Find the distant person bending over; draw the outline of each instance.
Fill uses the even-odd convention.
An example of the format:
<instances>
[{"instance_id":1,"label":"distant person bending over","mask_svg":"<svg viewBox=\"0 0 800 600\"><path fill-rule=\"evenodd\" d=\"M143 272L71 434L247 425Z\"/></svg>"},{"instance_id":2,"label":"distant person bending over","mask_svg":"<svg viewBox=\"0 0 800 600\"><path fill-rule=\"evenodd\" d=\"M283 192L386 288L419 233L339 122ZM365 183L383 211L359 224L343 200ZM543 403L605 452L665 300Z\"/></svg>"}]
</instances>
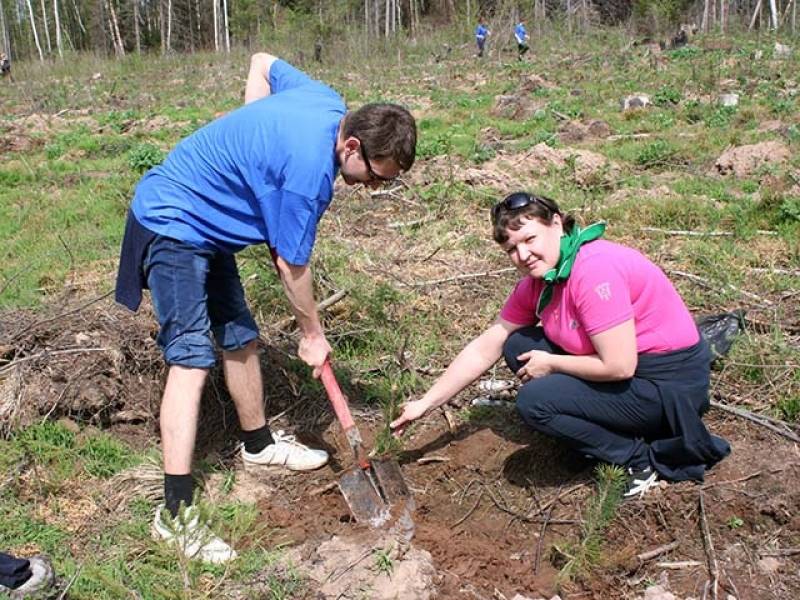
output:
<instances>
[{"instance_id":1,"label":"distant person bending over","mask_svg":"<svg viewBox=\"0 0 800 600\"><path fill-rule=\"evenodd\" d=\"M491 34L490 30L486 27L483 17L479 17L477 26L475 30L475 34L477 49L477 57L482 57L484 53L484 49L487 37Z\"/></svg>"},{"instance_id":2,"label":"distant person bending over","mask_svg":"<svg viewBox=\"0 0 800 600\"><path fill-rule=\"evenodd\" d=\"M398 433L428 411L449 401L504 356L508 366L522 381L515 405L524 422L533 429L560 440L580 454L626 468L629 477L625 497L641 495L659 479L702 481L706 470L730 453L728 442L709 434L700 417L708 408L710 353L682 299L662 270L634 249L600 239L606 226L600 222L582 229L550 199L518 191L497 204L491 212L494 239L524 276L513 289L495 322L462 350L445 372L420 399L406 403L401 416L390 424Z\"/></svg>"},{"instance_id":3,"label":"distant person bending over","mask_svg":"<svg viewBox=\"0 0 800 600\"><path fill-rule=\"evenodd\" d=\"M0 552L0 594L6 594L14 600L32 597L46 591L53 586L55 578L52 566L48 558L41 555L34 556L29 559L18 558L8 554Z\"/></svg>"},{"instance_id":4,"label":"distant person bending over","mask_svg":"<svg viewBox=\"0 0 800 600\"><path fill-rule=\"evenodd\" d=\"M221 348L224 377L240 419L243 464L283 467L295 471L319 468L329 460L326 452L301 445L294 436L271 432L265 419L264 390L257 346L259 331L247 305L234 254L251 245L267 245L301 332L298 354L317 378L331 350L318 316L309 264L319 221L331 202L335 178L340 171L345 184L376 188L412 167L415 158L416 124L408 110L393 104L368 104L348 113L340 96L329 87L270 54L253 55L245 91L245 106L214 120L179 143L162 164L148 171L138 184L128 216L121 254L116 293L117 301L136 311L144 288L149 288L160 328L157 341L170 368L159 412L165 475L166 510L159 506L153 521L153 534L181 547L187 556L220 563L235 557L233 548L209 532L192 503L193 485L191 470L202 390L216 358L211 334ZM187 507L178 520L180 505Z\"/></svg>"},{"instance_id":5,"label":"distant person bending over","mask_svg":"<svg viewBox=\"0 0 800 600\"><path fill-rule=\"evenodd\" d=\"M11 70L11 65L9 57L4 53L0 53L0 74L3 77L10 76Z\"/></svg>"},{"instance_id":6,"label":"distant person bending over","mask_svg":"<svg viewBox=\"0 0 800 600\"><path fill-rule=\"evenodd\" d=\"M527 41L528 41L529 37L525 27L525 19L520 19L514 30L515 39L517 43L518 53L518 60L522 60L524 54L528 52L529 48Z\"/></svg>"}]
</instances>

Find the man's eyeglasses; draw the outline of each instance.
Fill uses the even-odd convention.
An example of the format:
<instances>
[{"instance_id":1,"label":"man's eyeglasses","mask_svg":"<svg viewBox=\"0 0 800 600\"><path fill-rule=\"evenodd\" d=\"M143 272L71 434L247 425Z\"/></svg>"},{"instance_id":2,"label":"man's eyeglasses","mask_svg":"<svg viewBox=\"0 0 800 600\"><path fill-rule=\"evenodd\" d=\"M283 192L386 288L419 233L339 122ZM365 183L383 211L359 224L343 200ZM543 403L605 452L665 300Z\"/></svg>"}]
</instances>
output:
<instances>
[{"instance_id":1,"label":"man's eyeglasses","mask_svg":"<svg viewBox=\"0 0 800 600\"><path fill-rule=\"evenodd\" d=\"M359 139L362 158L367 168L368 176L370 177L369 182L380 182L385 184L393 182L398 177L387 177L377 174L372 167L369 159L367 150L363 142Z\"/></svg>"},{"instance_id":2,"label":"man's eyeglasses","mask_svg":"<svg viewBox=\"0 0 800 600\"><path fill-rule=\"evenodd\" d=\"M491 211L491 216L493 223L497 221L501 208L503 208L508 211L513 211L521 209L532 204L538 204L552 213L558 212L550 200L544 198L529 194L525 192L516 192L509 195L501 201L494 205Z\"/></svg>"}]
</instances>

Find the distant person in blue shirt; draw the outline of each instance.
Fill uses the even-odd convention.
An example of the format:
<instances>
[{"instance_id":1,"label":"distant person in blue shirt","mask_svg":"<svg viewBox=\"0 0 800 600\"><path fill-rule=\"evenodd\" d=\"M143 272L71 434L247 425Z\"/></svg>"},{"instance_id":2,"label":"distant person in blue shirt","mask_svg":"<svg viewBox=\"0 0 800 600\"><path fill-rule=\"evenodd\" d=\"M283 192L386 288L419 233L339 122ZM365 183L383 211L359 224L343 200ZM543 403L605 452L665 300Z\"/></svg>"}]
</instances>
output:
<instances>
[{"instance_id":1,"label":"distant person in blue shirt","mask_svg":"<svg viewBox=\"0 0 800 600\"><path fill-rule=\"evenodd\" d=\"M491 33L484 23L483 17L479 17L477 26L475 30L475 35L478 52L476 57L481 57L483 56L486 39Z\"/></svg>"},{"instance_id":2,"label":"distant person in blue shirt","mask_svg":"<svg viewBox=\"0 0 800 600\"><path fill-rule=\"evenodd\" d=\"M333 196L334 180L339 172L347 185L362 184L373 189L407 171L415 159L416 123L408 110L393 104L368 104L348 113L340 96L327 86L272 55L261 53L252 56L245 92L245 106L214 120L179 143L162 164L147 172L137 186L128 217L117 279L116 300L136 311L144 288L149 288L160 328L157 341L170 368L159 412L165 475L165 504L157 508L152 527L155 535L175 545L189 557L220 564L237 556L233 549L210 531L193 503L191 467L202 391L216 354L211 334L221 348L226 383L238 414L241 430L241 454L245 468L261 465L298 470L318 469L329 460L326 452L301 445L293 436L270 431L265 418L262 377L257 346L259 330L247 306L234 255L247 246L265 244L270 251L301 333L298 354L317 378L331 351L318 315L309 264L319 222Z\"/></svg>"},{"instance_id":3,"label":"distant person in blue shirt","mask_svg":"<svg viewBox=\"0 0 800 600\"><path fill-rule=\"evenodd\" d=\"M525 20L521 18L515 28L514 33L517 44L518 52L518 60L522 61L523 55L530 49L527 42L529 37L525 27Z\"/></svg>"}]
</instances>

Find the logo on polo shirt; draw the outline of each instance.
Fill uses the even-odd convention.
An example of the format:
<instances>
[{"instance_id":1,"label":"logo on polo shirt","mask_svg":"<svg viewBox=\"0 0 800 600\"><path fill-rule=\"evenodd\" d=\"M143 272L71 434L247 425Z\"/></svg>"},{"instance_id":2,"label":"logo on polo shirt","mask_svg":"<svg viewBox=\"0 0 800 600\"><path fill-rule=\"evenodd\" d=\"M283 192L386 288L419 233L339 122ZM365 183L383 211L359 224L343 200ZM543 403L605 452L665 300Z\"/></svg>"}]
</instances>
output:
<instances>
[{"instance_id":1,"label":"logo on polo shirt","mask_svg":"<svg viewBox=\"0 0 800 600\"><path fill-rule=\"evenodd\" d=\"M610 283L604 282L595 287L594 289L598 296L602 301L609 301L612 296Z\"/></svg>"}]
</instances>

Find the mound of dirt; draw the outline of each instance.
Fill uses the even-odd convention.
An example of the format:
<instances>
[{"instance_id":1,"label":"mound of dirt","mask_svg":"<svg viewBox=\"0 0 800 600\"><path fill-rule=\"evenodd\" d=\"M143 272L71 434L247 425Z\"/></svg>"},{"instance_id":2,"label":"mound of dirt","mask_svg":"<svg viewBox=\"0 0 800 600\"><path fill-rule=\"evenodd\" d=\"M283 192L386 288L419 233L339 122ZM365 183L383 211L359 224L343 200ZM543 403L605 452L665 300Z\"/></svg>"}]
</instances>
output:
<instances>
[{"instance_id":1,"label":"mound of dirt","mask_svg":"<svg viewBox=\"0 0 800 600\"><path fill-rule=\"evenodd\" d=\"M374 600L428 600L437 596L435 582L438 576L430 553L408 544L391 534L384 534L362 540L337 536L320 544L314 543L298 546L289 553L290 560L300 566L300 570L316 592L316 597L321 600L348 597L368 597Z\"/></svg>"},{"instance_id":2,"label":"mound of dirt","mask_svg":"<svg viewBox=\"0 0 800 600\"><path fill-rule=\"evenodd\" d=\"M760 143L735 147L724 152L715 163L716 173L725 176L731 174L738 178L744 178L751 175L764 165L785 163L791 156L790 148L784 143L777 141L768 141Z\"/></svg>"},{"instance_id":3,"label":"mound of dirt","mask_svg":"<svg viewBox=\"0 0 800 600\"><path fill-rule=\"evenodd\" d=\"M536 175L542 175L552 168L561 169L572 167L574 181L580 185L589 185L611 180L616 178L619 168L601 154L587 150L571 148L555 149L544 143L540 143L524 154L516 162Z\"/></svg>"},{"instance_id":4,"label":"mound of dirt","mask_svg":"<svg viewBox=\"0 0 800 600\"><path fill-rule=\"evenodd\" d=\"M495 102L491 112L492 116L508 119L517 120L527 120L534 116L536 112L544 107L548 103L544 100L535 100L522 91L512 95L500 95L495 98Z\"/></svg>"}]
</instances>

